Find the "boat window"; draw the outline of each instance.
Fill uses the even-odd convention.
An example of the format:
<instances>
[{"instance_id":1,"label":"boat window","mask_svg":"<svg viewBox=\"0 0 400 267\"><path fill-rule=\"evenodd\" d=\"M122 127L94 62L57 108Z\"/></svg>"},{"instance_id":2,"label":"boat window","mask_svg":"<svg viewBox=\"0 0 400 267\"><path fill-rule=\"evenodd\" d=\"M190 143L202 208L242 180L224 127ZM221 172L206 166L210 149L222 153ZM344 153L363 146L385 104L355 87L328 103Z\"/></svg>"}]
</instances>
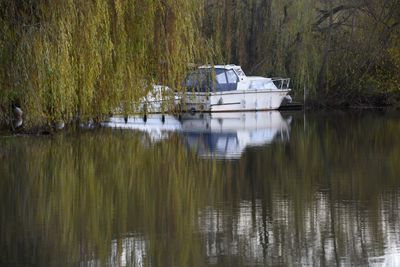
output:
<instances>
[{"instance_id":1,"label":"boat window","mask_svg":"<svg viewBox=\"0 0 400 267\"><path fill-rule=\"evenodd\" d=\"M228 83L237 83L238 79L238 78L233 70L230 70L226 72Z\"/></svg>"},{"instance_id":2,"label":"boat window","mask_svg":"<svg viewBox=\"0 0 400 267\"><path fill-rule=\"evenodd\" d=\"M186 86L189 87L196 87L200 84L202 80L202 76L200 72L196 72L189 74L186 80Z\"/></svg>"},{"instance_id":3,"label":"boat window","mask_svg":"<svg viewBox=\"0 0 400 267\"><path fill-rule=\"evenodd\" d=\"M244 72L241 68L237 68L236 70L235 68L236 73L240 76L246 76Z\"/></svg>"},{"instance_id":4,"label":"boat window","mask_svg":"<svg viewBox=\"0 0 400 267\"><path fill-rule=\"evenodd\" d=\"M250 85L249 89L257 89L255 90L261 89L259 90L266 89L277 89L275 85L274 85L272 81L265 79L261 80L252 81Z\"/></svg>"},{"instance_id":5,"label":"boat window","mask_svg":"<svg viewBox=\"0 0 400 267\"><path fill-rule=\"evenodd\" d=\"M218 84L227 84L227 78L226 80L225 70L221 69L217 69L215 70L216 72L216 79Z\"/></svg>"},{"instance_id":6,"label":"boat window","mask_svg":"<svg viewBox=\"0 0 400 267\"><path fill-rule=\"evenodd\" d=\"M208 91L211 86L211 76L209 71L206 71L202 70L200 71L196 71L189 74L186 79L186 86L189 91L193 90L199 92L204 92Z\"/></svg>"},{"instance_id":7,"label":"boat window","mask_svg":"<svg viewBox=\"0 0 400 267\"><path fill-rule=\"evenodd\" d=\"M195 85L195 74L189 74L186 79L186 87L191 87Z\"/></svg>"}]
</instances>

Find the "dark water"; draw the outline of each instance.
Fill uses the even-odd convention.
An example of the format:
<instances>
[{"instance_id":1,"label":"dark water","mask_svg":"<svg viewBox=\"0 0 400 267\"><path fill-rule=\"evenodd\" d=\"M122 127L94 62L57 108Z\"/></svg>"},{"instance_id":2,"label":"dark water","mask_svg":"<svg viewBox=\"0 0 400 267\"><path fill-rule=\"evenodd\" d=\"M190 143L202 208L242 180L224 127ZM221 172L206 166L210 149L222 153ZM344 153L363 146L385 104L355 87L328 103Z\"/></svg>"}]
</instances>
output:
<instances>
[{"instance_id":1,"label":"dark water","mask_svg":"<svg viewBox=\"0 0 400 267\"><path fill-rule=\"evenodd\" d=\"M102 129L83 129L79 132L67 130L52 137L0 137L0 266L300 266L400 266L400 114L387 112L337 112L312 114L267 112L266 113L220 114L212 117L184 116L181 121L169 116L162 125L160 117L148 117L146 124L139 118L130 118L126 125L122 119L114 119Z\"/></svg>"}]
</instances>

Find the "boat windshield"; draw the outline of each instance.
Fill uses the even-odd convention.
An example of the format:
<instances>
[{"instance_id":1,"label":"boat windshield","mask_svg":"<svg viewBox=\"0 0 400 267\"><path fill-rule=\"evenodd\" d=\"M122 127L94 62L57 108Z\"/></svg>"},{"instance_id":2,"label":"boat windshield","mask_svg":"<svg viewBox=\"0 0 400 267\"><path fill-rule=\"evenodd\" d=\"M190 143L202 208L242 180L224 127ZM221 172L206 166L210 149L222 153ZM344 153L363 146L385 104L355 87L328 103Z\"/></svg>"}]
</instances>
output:
<instances>
[{"instance_id":1,"label":"boat windshield","mask_svg":"<svg viewBox=\"0 0 400 267\"><path fill-rule=\"evenodd\" d=\"M212 88L212 79L210 70L206 69L201 69L192 72L187 76L185 82L185 86L187 87L188 91L205 92L209 91L210 88Z\"/></svg>"},{"instance_id":2,"label":"boat windshield","mask_svg":"<svg viewBox=\"0 0 400 267\"><path fill-rule=\"evenodd\" d=\"M273 82L272 80L268 79L259 79L261 80L257 80L251 81L249 88L250 89L260 90L265 89L269 89L274 90L272 89L277 89L277 88Z\"/></svg>"},{"instance_id":3,"label":"boat windshield","mask_svg":"<svg viewBox=\"0 0 400 267\"><path fill-rule=\"evenodd\" d=\"M235 68L234 71L238 74L236 75L243 77L241 76L246 76L243 70L239 67L240 68Z\"/></svg>"},{"instance_id":4,"label":"boat windshield","mask_svg":"<svg viewBox=\"0 0 400 267\"><path fill-rule=\"evenodd\" d=\"M185 81L185 85L188 91L201 92L212 92L231 91L237 89L238 77L236 73L231 69L229 70L221 68L211 69L212 68L207 69L203 68L192 72L187 76Z\"/></svg>"},{"instance_id":5,"label":"boat windshield","mask_svg":"<svg viewBox=\"0 0 400 267\"><path fill-rule=\"evenodd\" d=\"M215 69L216 81L216 90L217 92L222 91L229 91L236 90L237 88L238 77L232 69L230 70L220 68L216 68L218 69Z\"/></svg>"}]
</instances>

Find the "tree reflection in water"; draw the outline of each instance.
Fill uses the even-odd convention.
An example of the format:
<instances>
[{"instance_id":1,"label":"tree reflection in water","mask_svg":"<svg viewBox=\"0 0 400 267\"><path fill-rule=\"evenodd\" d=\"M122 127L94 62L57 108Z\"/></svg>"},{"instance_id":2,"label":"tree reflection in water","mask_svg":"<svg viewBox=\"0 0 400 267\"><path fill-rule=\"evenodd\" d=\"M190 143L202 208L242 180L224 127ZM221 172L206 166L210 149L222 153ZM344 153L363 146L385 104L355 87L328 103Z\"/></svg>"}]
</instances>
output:
<instances>
[{"instance_id":1,"label":"tree reflection in water","mask_svg":"<svg viewBox=\"0 0 400 267\"><path fill-rule=\"evenodd\" d=\"M216 265L220 266L291 265L360 265L383 264L395 266L400 264L399 172L400 144L398 137L400 132L399 114L364 113L360 115L345 113L321 113L305 116L294 112L290 123L288 114L279 114L289 127L289 138L274 138L267 142L245 146L234 161L202 157L197 146L189 146L184 130L163 130L160 138L153 138L146 132L116 129L102 129L60 133L52 137L26 137L0 138L0 204L0 265L67 266L71 265L150 266L193 266ZM184 119L175 126L182 128Z\"/></svg>"}]
</instances>

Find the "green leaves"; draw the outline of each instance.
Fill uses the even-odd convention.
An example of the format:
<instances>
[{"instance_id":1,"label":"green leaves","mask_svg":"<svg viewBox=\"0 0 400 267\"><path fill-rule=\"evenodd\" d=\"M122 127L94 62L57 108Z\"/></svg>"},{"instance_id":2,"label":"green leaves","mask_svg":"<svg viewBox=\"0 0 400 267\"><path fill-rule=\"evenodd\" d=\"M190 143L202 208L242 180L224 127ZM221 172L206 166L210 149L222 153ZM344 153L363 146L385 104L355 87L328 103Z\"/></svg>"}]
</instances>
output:
<instances>
[{"instance_id":1,"label":"green leaves","mask_svg":"<svg viewBox=\"0 0 400 267\"><path fill-rule=\"evenodd\" d=\"M387 91L388 86L394 90L395 81L387 86L387 81L397 76L396 65L388 62L395 60L393 50L399 43L389 41L400 37L398 29L400 2L391 0L379 1L375 0L361 1L350 0L342 1L304 0L299 1L277 0L260 1L205 0L204 34L216 43L217 49L223 56L219 63L234 63L242 65L246 73L266 76L290 76L293 81L293 93L302 98L304 88L309 96L332 105L353 104L366 96L365 92L374 92L378 95ZM379 78L376 67L387 74L384 79ZM367 78L371 78L378 83L366 83Z\"/></svg>"},{"instance_id":2,"label":"green leaves","mask_svg":"<svg viewBox=\"0 0 400 267\"><path fill-rule=\"evenodd\" d=\"M198 50L207 48L198 45L201 38L198 22L202 13L197 11L201 4L194 0L163 1L159 0L137 0L133 1L113 0L108 1L100 0L92 1L74 0L55 2L36 1L19 5L12 2L0 0L0 6L4 7L4 13L0 17L1 40L0 38L1 55L0 70L1 86L11 93L0 94L0 107L5 108L11 101L18 101L27 115L26 125L44 124L62 120L67 122L76 117L86 120L107 115L123 104L123 112L127 114L132 113L132 103L147 93L150 83L166 84L175 87L180 84L189 63L194 61L201 54Z\"/></svg>"}]
</instances>

